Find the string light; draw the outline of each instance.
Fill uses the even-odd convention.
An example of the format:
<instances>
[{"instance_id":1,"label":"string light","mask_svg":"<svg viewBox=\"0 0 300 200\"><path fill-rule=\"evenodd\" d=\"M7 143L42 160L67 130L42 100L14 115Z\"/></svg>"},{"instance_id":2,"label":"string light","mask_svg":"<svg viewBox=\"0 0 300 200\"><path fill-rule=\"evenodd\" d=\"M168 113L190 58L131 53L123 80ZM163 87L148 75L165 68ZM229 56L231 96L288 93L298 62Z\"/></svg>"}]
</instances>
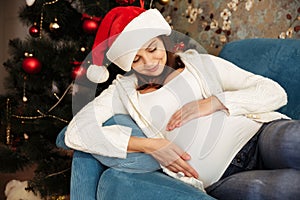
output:
<instances>
[{"instance_id":1,"label":"string light","mask_svg":"<svg viewBox=\"0 0 300 200\"><path fill-rule=\"evenodd\" d=\"M56 0L52 1L43 3L42 8L41 16L40 21L40 36L39 36L41 39L42 35L42 31L43 21L43 17L44 7L47 5L51 5L59 1L60 0Z\"/></svg>"},{"instance_id":2,"label":"string light","mask_svg":"<svg viewBox=\"0 0 300 200\"><path fill-rule=\"evenodd\" d=\"M60 99L58 95L55 93L53 93L53 94L58 101Z\"/></svg>"},{"instance_id":3,"label":"string light","mask_svg":"<svg viewBox=\"0 0 300 200\"><path fill-rule=\"evenodd\" d=\"M27 102L28 100L26 96L26 81L27 77L25 75L24 77L23 90L23 99L22 97L23 102Z\"/></svg>"},{"instance_id":4,"label":"string light","mask_svg":"<svg viewBox=\"0 0 300 200\"><path fill-rule=\"evenodd\" d=\"M11 144L12 140L11 139L11 122L10 124L11 110L10 100L11 99L7 98L6 105L6 119L7 123L6 130L6 143L7 145Z\"/></svg>"},{"instance_id":5,"label":"string light","mask_svg":"<svg viewBox=\"0 0 300 200\"><path fill-rule=\"evenodd\" d=\"M51 118L56 119L65 123L69 123L68 121L62 118L58 117L54 115L46 114L41 111L38 108L37 113L41 114L40 115L34 116L28 116L14 115L14 114L10 116L20 119L32 120L45 118L47 117ZM58 100L47 112L48 113L52 111L62 100L68 92L73 85L73 81L66 89L63 94ZM10 133L10 128L9 126L9 131L7 127L7 134ZM7 117L8 115L8 105L7 107ZM56 95L55 93L54 95ZM10 125L9 123L8 125Z\"/></svg>"},{"instance_id":6,"label":"string light","mask_svg":"<svg viewBox=\"0 0 300 200\"><path fill-rule=\"evenodd\" d=\"M70 89L73 85L73 81L67 88L61 97L59 99L58 96L57 97L56 93L54 93L54 97L55 95L57 99L58 98L57 104L56 102L48 111L49 112L53 110L61 101Z\"/></svg>"},{"instance_id":7,"label":"string light","mask_svg":"<svg viewBox=\"0 0 300 200\"><path fill-rule=\"evenodd\" d=\"M65 169L61 171L47 175L46 177L45 175L45 179L55 176L62 174L63 174L71 169L72 168L69 168Z\"/></svg>"},{"instance_id":8,"label":"string light","mask_svg":"<svg viewBox=\"0 0 300 200\"><path fill-rule=\"evenodd\" d=\"M41 115L37 116L27 116L13 115L10 116L20 119L32 120L45 118L47 117L56 119L65 123L68 123L68 121L59 117L58 117L54 115L50 115L42 113L40 110L37 110L37 112Z\"/></svg>"}]
</instances>

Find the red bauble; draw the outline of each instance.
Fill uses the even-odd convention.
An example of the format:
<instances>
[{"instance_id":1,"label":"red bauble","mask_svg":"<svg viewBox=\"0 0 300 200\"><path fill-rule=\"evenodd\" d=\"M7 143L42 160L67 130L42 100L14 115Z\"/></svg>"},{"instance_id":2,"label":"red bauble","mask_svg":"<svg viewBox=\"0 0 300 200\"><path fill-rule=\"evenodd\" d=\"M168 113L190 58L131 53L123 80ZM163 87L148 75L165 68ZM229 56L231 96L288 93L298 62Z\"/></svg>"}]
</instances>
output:
<instances>
[{"instance_id":1,"label":"red bauble","mask_svg":"<svg viewBox=\"0 0 300 200\"><path fill-rule=\"evenodd\" d=\"M84 77L86 73L86 69L84 67L80 66L77 66L73 68L72 73L71 75L72 79L80 78Z\"/></svg>"},{"instance_id":2,"label":"red bauble","mask_svg":"<svg viewBox=\"0 0 300 200\"><path fill-rule=\"evenodd\" d=\"M99 22L98 21L93 19L94 18L85 18L83 22L82 27L85 32L89 34L92 34L96 33L99 25Z\"/></svg>"},{"instance_id":3,"label":"red bauble","mask_svg":"<svg viewBox=\"0 0 300 200\"><path fill-rule=\"evenodd\" d=\"M29 28L29 34L33 37L38 37L40 33L40 31L39 27L35 24Z\"/></svg>"},{"instance_id":4,"label":"red bauble","mask_svg":"<svg viewBox=\"0 0 300 200\"><path fill-rule=\"evenodd\" d=\"M37 58L33 57L28 57L23 60L22 67L25 72L29 74L35 74L41 71L41 67L42 67L41 63Z\"/></svg>"}]
</instances>

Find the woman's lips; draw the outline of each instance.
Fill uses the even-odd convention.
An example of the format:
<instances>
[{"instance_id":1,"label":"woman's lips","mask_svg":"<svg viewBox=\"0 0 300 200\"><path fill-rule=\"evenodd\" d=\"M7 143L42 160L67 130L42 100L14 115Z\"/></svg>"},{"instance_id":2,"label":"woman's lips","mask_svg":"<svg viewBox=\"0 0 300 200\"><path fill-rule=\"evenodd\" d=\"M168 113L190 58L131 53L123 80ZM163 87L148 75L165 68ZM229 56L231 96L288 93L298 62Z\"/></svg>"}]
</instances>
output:
<instances>
[{"instance_id":1,"label":"woman's lips","mask_svg":"<svg viewBox=\"0 0 300 200\"><path fill-rule=\"evenodd\" d=\"M159 65L154 66L153 68L147 69L149 72L155 72L159 67Z\"/></svg>"}]
</instances>

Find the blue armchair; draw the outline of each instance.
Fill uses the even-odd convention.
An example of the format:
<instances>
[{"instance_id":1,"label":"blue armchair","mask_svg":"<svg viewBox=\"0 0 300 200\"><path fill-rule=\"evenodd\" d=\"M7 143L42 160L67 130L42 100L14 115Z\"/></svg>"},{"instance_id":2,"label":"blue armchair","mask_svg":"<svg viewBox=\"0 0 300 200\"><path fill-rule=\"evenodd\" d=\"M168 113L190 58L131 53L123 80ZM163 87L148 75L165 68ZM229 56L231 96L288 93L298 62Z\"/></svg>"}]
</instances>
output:
<instances>
[{"instance_id":1,"label":"blue armchair","mask_svg":"<svg viewBox=\"0 0 300 200\"><path fill-rule=\"evenodd\" d=\"M74 151L72 164L71 187L71 200L83 200L96 199L96 195L101 199L107 200L122 199L130 200L141 199L147 200L160 199L182 199L186 200L193 199L213 199L199 190L191 186L169 177L160 171L156 171L147 173L131 173L123 172L110 168L106 168L90 155L79 151ZM289 116L294 119L300 119L300 40L292 39L283 40L279 39L246 39L244 40L236 41L226 44L220 52L219 56L226 59L247 70L270 78L275 80L283 86L288 94L288 104L280 109L279 111ZM64 130L63 128L57 139L58 146L63 146ZM98 190L100 193L96 194Z\"/></svg>"}]
</instances>

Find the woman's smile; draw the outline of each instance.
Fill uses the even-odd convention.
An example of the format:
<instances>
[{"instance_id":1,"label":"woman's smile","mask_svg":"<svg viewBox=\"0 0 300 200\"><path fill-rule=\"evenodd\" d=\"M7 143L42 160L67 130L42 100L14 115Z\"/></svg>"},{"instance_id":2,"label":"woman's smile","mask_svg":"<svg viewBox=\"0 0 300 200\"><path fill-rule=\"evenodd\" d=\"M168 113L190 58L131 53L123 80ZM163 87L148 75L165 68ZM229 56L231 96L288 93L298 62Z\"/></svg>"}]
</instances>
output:
<instances>
[{"instance_id":1,"label":"woman's smile","mask_svg":"<svg viewBox=\"0 0 300 200\"><path fill-rule=\"evenodd\" d=\"M148 70L150 72L154 72L158 70L159 66L159 64L158 64L153 67L145 70Z\"/></svg>"}]
</instances>

